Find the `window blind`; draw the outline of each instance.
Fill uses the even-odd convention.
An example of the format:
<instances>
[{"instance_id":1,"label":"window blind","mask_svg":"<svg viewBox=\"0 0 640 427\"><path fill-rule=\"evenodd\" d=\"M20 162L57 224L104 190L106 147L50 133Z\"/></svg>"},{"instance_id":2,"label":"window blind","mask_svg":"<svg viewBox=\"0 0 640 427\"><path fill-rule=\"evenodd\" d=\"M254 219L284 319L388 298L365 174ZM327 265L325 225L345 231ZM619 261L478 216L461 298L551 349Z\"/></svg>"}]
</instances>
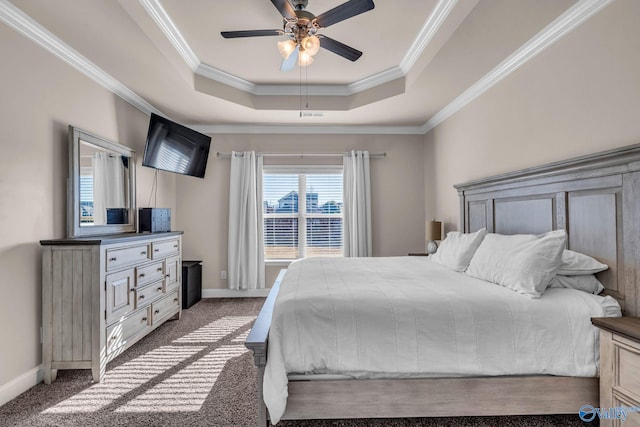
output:
<instances>
[{"instance_id":1,"label":"window blind","mask_svg":"<svg viewBox=\"0 0 640 427\"><path fill-rule=\"evenodd\" d=\"M315 172L301 170L285 172L264 171L263 178L263 204L265 260L292 259L315 256L343 256L343 203L342 170Z\"/></svg>"}]
</instances>

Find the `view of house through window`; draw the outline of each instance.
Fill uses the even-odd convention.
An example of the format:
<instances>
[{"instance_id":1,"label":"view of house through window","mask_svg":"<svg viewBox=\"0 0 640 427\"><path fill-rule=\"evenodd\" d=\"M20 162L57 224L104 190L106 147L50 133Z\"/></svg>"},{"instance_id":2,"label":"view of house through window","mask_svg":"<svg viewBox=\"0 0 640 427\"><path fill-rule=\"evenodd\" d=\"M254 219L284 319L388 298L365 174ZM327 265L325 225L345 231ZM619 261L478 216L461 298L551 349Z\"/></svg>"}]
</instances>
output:
<instances>
[{"instance_id":1,"label":"view of house through window","mask_svg":"<svg viewBox=\"0 0 640 427\"><path fill-rule=\"evenodd\" d=\"M271 169L265 167L263 178L264 247L266 260L283 259L292 259L317 256L343 256L343 194L342 169L326 169L298 168L297 170L287 169Z\"/></svg>"}]
</instances>

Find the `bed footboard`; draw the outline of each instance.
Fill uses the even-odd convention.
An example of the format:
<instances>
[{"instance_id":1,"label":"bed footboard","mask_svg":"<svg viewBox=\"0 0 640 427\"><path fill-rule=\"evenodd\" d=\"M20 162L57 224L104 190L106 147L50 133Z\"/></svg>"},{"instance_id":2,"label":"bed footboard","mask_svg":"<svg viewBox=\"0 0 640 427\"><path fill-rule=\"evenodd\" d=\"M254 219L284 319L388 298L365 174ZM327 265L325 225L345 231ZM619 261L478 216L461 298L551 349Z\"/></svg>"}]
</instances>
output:
<instances>
[{"instance_id":1,"label":"bed footboard","mask_svg":"<svg viewBox=\"0 0 640 427\"><path fill-rule=\"evenodd\" d=\"M279 273L269 294L255 321L249 334L245 342L245 346L253 352L255 364L257 368L257 386L258 408L258 426L263 427L267 425L267 412L263 397L263 379L267 358L268 336L272 318L273 310L281 281L286 271L284 268Z\"/></svg>"}]
</instances>

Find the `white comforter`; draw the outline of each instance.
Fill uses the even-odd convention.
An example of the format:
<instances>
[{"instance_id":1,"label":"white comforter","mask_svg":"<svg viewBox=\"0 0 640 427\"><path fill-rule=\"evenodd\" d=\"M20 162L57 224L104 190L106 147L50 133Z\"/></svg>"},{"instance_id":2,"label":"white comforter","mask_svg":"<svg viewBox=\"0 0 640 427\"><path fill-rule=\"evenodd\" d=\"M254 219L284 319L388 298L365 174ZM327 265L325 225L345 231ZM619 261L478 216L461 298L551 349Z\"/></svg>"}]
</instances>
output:
<instances>
[{"instance_id":1,"label":"white comforter","mask_svg":"<svg viewBox=\"0 0 640 427\"><path fill-rule=\"evenodd\" d=\"M282 282L274 310L269 337L268 356L263 385L264 399L273 423L278 422L286 407L288 373L339 373L358 378L390 377L483 376L537 374L591 377L598 375L598 331L590 322L590 317L620 316L620 307L614 299L569 289L549 288L540 299L532 299L497 285L479 280L443 267L423 257L394 257L390 258L311 258L292 263Z\"/></svg>"}]
</instances>

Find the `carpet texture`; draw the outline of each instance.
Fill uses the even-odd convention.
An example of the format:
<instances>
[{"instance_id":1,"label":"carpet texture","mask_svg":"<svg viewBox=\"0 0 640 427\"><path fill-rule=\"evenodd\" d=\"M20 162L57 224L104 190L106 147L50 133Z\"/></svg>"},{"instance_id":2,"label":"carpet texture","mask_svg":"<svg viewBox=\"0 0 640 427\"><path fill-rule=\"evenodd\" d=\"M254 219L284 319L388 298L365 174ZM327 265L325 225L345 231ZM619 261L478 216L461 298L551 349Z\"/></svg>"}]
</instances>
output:
<instances>
[{"instance_id":1,"label":"carpet texture","mask_svg":"<svg viewBox=\"0 0 640 427\"><path fill-rule=\"evenodd\" d=\"M234 299L205 299L183 312L181 321L168 321L108 364L105 383L92 383L90 370L76 370L58 371L58 379L50 385L39 384L0 408L0 426L256 426L256 372L250 352L244 348L243 342L264 300L260 298L238 298ZM277 425L284 427L362 427L366 426L381 427L446 426L450 427L491 426L537 427L548 426L585 426L576 414L551 416L468 417L450 418L337 420L282 421Z\"/></svg>"}]
</instances>

